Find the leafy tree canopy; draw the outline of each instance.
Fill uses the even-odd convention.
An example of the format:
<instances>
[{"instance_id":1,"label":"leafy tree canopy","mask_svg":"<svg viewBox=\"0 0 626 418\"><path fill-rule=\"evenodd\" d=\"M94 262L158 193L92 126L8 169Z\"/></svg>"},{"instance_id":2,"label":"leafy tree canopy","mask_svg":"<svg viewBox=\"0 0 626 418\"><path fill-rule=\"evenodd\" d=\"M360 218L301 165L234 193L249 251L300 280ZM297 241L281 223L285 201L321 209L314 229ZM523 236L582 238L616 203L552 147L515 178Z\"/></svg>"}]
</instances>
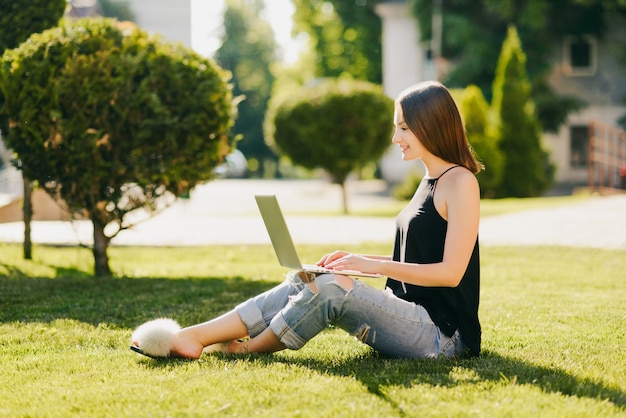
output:
<instances>
[{"instance_id":1,"label":"leafy tree canopy","mask_svg":"<svg viewBox=\"0 0 626 418\"><path fill-rule=\"evenodd\" d=\"M464 124L468 140L479 159L486 167L477 174L480 183L481 195L485 197L494 197L503 175L504 163L504 158L499 148L498 139L494 134L490 116L490 108L481 91L477 86L471 85L461 90L452 90L453 95L459 106L460 111L464 119Z\"/></svg>"},{"instance_id":2,"label":"leafy tree canopy","mask_svg":"<svg viewBox=\"0 0 626 418\"><path fill-rule=\"evenodd\" d=\"M65 12L66 6L66 0L36 0L24 2L9 0L0 0L0 57L5 50L14 48L29 38L31 34L39 32L56 25ZM30 222L32 218L32 205L31 200L32 182L23 176L24 187L23 200L24 238L24 259L32 259L32 247ZM3 158L0 158L0 169L4 166ZM0 120L0 129L4 125L6 121ZM2 137L0 131L0 141ZM0 143L0 147L4 146Z\"/></svg>"},{"instance_id":3,"label":"leafy tree canopy","mask_svg":"<svg viewBox=\"0 0 626 418\"><path fill-rule=\"evenodd\" d=\"M229 131L234 113L228 81L229 75L212 62L177 44L170 44L147 34L131 24L120 24L110 19L83 19L32 36L18 48L6 51L0 63L0 120L8 119L7 144L18 153L24 172L53 195L60 195L72 211L83 213L93 221L96 262L96 274L109 274L106 246L111 238L128 226L124 221L125 215L138 208L154 208L157 199L169 192L177 196L187 193L193 186L212 177L213 170L230 150L232 143Z\"/></svg>"}]
</instances>

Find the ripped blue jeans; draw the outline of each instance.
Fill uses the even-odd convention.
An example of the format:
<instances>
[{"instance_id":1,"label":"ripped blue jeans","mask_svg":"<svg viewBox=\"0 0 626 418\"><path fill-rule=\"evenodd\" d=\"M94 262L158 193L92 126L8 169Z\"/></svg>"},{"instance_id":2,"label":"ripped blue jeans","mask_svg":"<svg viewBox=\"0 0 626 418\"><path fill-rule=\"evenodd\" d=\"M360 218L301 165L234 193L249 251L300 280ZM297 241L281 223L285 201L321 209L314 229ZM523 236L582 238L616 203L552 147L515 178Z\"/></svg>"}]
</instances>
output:
<instances>
[{"instance_id":1,"label":"ripped blue jeans","mask_svg":"<svg viewBox=\"0 0 626 418\"><path fill-rule=\"evenodd\" d=\"M354 279L354 288L347 290L335 280L335 275L325 274L316 277L313 289L308 286L294 273L289 273L283 283L239 305L235 309L248 329L252 338L269 327L287 348L297 350L313 337L331 325L341 328L387 357L406 358L435 358L441 356L448 358L464 354L466 349L457 331L451 338L442 333L422 306L402 300L390 292L374 288Z\"/></svg>"}]
</instances>

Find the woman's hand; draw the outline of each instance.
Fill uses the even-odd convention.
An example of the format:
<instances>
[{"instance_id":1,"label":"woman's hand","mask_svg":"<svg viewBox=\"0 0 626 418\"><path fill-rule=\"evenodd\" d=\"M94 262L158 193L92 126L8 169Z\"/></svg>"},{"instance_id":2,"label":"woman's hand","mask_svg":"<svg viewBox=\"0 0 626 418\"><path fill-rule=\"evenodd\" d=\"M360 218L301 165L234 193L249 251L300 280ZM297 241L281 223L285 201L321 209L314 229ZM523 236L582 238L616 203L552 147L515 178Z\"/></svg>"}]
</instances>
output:
<instances>
[{"instance_id":1,"label":"woman's hand","mask_svg":"<svg viewBox=\"0 0 626 418\"><path fill-rule=\"evenodd\" d=\"M318 263L318 265L334 270L340 271L345 270L349 270L370 273L376 273L377 267L379 263L376 259L363 255L359 255L344 251L336 251L332 253L324 256Z\"/></svg>"},{"instance_id":2,"label":"woman's hand","mask_svg":"<svg viewBox=\"0 0 626 418\"><path fill-rule=\"evenodd\" d=\"M349 252L339 250L332 253L324 255L317 263L318 266L324 267L328 267L328 263L329 264L336 260L346 256L350 254Z\"/></svg>"}]
</instances>

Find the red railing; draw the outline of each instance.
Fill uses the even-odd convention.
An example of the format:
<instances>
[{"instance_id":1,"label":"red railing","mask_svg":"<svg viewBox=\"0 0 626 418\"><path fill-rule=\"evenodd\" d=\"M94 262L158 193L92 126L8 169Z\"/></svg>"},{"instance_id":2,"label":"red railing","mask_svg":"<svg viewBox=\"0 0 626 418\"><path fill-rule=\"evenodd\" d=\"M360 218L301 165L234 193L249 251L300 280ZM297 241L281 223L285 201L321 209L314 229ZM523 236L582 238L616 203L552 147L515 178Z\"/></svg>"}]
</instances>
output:
<instances>
[{"instance_id":1,"label":"red railing","mask_svg":"<svg viewBox=\"0 0 626 418\"><path fill-rule=\"evenodd\" d=\"M590 123L588 183L589 189L592 191L605 192L626 191L626 132L611 126L606 125L596 122Z\"/></svg>"}]
</instances>

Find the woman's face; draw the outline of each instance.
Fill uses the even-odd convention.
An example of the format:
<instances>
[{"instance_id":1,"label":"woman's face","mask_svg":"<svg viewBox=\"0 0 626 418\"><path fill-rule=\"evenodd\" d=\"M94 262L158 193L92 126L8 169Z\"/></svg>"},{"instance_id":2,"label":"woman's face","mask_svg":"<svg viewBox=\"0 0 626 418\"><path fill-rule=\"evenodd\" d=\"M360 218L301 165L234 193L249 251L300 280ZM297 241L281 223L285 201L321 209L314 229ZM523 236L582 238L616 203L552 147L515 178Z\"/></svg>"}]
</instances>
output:
<instances>
[{"instance_id":1,"label":"woman's face","mask_svg":"<svg viewBox=\"0 0 626 418\"><path fill-rule=\"evenodd\" d=\"M424 154L425 149L421 142L413 133L405 122L401 106L397 103L395 107L394 118L395 131L391 142L398 145L402 153L403 160L407 161L422 158Z\"/></svg>"}]
</instances>

